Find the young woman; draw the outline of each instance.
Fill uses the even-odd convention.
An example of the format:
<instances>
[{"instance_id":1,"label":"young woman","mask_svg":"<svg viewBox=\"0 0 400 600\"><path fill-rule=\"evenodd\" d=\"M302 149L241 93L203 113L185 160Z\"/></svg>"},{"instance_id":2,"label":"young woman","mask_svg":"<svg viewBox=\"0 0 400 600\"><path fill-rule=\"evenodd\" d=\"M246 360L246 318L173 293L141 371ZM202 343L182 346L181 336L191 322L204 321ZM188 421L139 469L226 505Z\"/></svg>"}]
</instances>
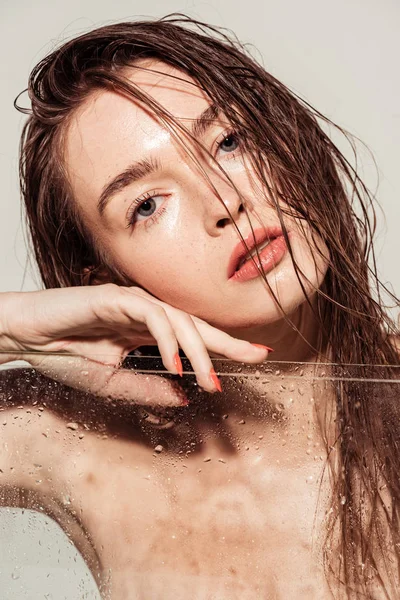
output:
<instances>
[{"instance_id":1,"label":"young woman","mask_svg":"<svg viewBox=\"0 0 400 600\"><path fill-rule=\"evenodd\" d=\"M398 332L385 311L373 260L372 227L368 214L372 198L356 173L321 127L328 122L250 58L239 43L207 25L180 18L117 24L94 30L67 43L40 62L31 74L28 88L32 106L21 140L21 183L34 252L46 290L27 294L4 294L1 302L3 351L67 352L86 373L71 367L61 376L71 385L105 397L130 398L141 404L184 407L188 401L175 381L115 369L135 347L158 345L164 366L172 373L181 374L180 352L190 360L200 387L208 393L222 389L210 356L256 364L266 359L272 347L276 361L303 362L308 384L281 405L288 435L284 452L266 423L266 407L278 405L278 389L266 390L256 383L241 389L227 386L203 406L216 418L246 414L252 432L268 450L268 460L250 462L243 447L223 451L217 440L195 441L196 452L188 458L191 473L171 491L171 467L166 462L155 483L143 482L154 455L139 442L119 437L102 445L94 435L86 442L84 462L67 446L86 477L76 479L69 468L50 486L46 497L60 497L68 480L74 491L80 522L89 542L80 546L98 575L111 570L113 598L253 598L329 598L331 594L357 598L395 598L398 589L399 423L398 404L394 388L377 385L384 366L386 377L397 379L399 360L394 339ZM309 494L305 474L317 479L323 466L307 454L307 437L325 449L320 459L328 459L331 478L320 480L323 499L328 503L316 537L325 539L317 552L310 545L318 495ZM350 363L359 383L343 378L338 386L317 391L311 378L319 361L334 378ZM177 452L192 427L205 428L189 397L187 428L163 435L171 451ZM59 358L32 353L31 363L55 378L61 377ZM230 477L224 479L215 460L202 482L199 475L210 454L229 458ZM64 459L55 440L50 453L47 437L42 450L61 464ZM231 419L230 435L243 438L244 419ZM112 486L106 483L106 465L95 471L106 455L112 463ZM174 531L186 532L185 542L174 548ZM110 546L110 538L116 522L124 528ZM233 496L241 514L224 508ZM156 492L161 481L169 503L164 503ZM55 416L47 415L49 430L58 427ZM321 575L317 553L322 552L325 575ZM146 550L138 550L137 539L146 539ZM23 475L11 485L27 487ZM129 455L123 468L115 457Z\"/></svg>"}]
</instances>

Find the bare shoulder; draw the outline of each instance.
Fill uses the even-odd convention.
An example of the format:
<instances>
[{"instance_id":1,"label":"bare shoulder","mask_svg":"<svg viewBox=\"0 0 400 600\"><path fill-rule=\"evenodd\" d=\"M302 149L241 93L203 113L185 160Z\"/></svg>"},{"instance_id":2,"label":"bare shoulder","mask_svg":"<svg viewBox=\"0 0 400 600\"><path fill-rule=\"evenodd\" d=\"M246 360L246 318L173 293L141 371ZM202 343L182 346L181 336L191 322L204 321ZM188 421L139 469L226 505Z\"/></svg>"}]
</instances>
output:
<instances>
[{"instance_id":1,"label":"bare shoulder","mask_svg":"<svg viewBox=\"0 0 400 600\"><path fill-rule=\"evenodd\" d=\"M121 527L127 527L123 515L139 513L139 505L147 509L157 497L152 480L147 479L155 451L139 439L133 423L127 426L121 415L117 421L125 427L123 431L115 426L105 427L101 412L109 412L109 420L119 409L115 407L102 407L93 397L84 399L71 390L36 373L31 369L8 369L0 372L0 420L2 451L0 455L0 506L11 506L27 508L43 512L55 520L68 535L85 559L99 583L101 547L109 547L109 540L113 538L116 519L121 521Z\"/></svg>"},{"instance_id":2,"label":"bare shoulder","mask_svg":"<svg viewBox=\"0 0 400 600\"><path fill-rule=\"evenodd\" d=\"M36 497L38 506L43 506L47 498L57 502L61 493L65 452L63 446L62 430L66 426L62 418L50 410L40 394L24 394L17 390L19 380L13 379L16 386L12 390L9 378L5 387L4 377L0 377L0 396L3 401L0 414L2 449L0 456L0 491L0 504L34 508Z\"/></svg>"}]
</instances>

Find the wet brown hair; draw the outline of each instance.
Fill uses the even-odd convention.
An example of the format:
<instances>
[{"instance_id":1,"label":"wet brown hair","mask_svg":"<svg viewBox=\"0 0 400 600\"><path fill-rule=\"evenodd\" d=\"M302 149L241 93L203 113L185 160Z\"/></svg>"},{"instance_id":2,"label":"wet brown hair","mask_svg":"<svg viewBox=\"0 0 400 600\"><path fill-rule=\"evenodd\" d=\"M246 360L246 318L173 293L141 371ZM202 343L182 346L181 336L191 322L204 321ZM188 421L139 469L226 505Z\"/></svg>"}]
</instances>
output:
<instances>
[{"instance_id":1,"label":"wet brown hair","mask_svg":"<svg viewBox=\"0 0 400 600\"><path fill-rule=\"evenodd\" d=\"M343 375L347 364L361 366L353 368L362 381L358 384L342 380L337 388L335 458L332 462L332 500L324 558L329 571L333 550L340 553L340 569L336 574L349 598L374 598L370 579L379 582L386 598L395 597L399 562L400 442L399 438L400 422L397 398L388 387L374 388L367 380L378 376L380 365L394 379L399 359L389 334L399 335L384 306L381 292L387 292L377 275L372 242L375 225L374 200L354 169L324 131L323 125L335 126L261 67L230 33L180 15L170 15L164 19L112 24L86 33L64 44L41 61L31 72L28 88L32 110L18 109L30 115L23 129L20 151L20 180L32 245L45 287L77 286L85 283L85 272L108 262L95 243L76 209L63 162L63 136L73 113L95 89L109 89L146 104L178 138L183 128L162 107L124 77L123 70L140 59L158 59L191 76L206 91L211 101L221 108L241 137L258 182L281 219L285 212L307 221L329 249L329 268L318 294L317 316L337 374ZM127 283L124 275L108 265L112 278L118 283ZM371 507L367 517L360 508L360 498L366 499ZM380 566L387 552L391 554L391 565ZM362 365L371 365L368 378ZM295 265L299 280L303 284L299 267Z\"/></svg>"}]
</instances>

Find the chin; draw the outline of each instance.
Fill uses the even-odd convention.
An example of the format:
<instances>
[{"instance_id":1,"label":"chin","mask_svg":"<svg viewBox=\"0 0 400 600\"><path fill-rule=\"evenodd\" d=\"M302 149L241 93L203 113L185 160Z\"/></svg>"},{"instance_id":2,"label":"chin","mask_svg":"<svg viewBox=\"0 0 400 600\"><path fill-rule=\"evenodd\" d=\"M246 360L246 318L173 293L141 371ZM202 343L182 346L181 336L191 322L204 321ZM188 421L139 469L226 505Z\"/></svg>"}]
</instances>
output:
<instances>
[{"instance_id":1,"label":"chin","mask_svg":"<svg viewBox=\"0 0 400 600\"><path fill-rule=\"evenodd\" d=\"M295 310L298 306L304 302L304 297L303 293L297 300L290 303L290 307L287 303L282 302L282 311L269 294L265 294L263 300L261 300L261 293L256 303L252 302L243 302L231 308L226 305L221 308L221 312L216 313L215 309L206 313L202 310L202 314L197 315L211 325L217 328L225 331L234 330L243 330L264 327L277 322L283 318L283 313L289 314Z\"/></svg>"},{"instance_id":2,"label":"chin","mask_svg":"<svg viewBox=\"0 0 400 600\"><path fill-rule=\"evenodd\" d=\"M292 267L285 272L280 272L278 277L269 282L277 300L275 300L265 282L261 279L255 289L248 287L246 291L243 285L243 294L238 292L232 307L225 303L218 312L214 310L207 311L208 315L201 316L205 321L218 328L225 330L240 330L264 327L278 322L286 316L290 318L303 305L305 306L306 299L313 299L324 278L322 270L316 278L315 269L313 274L304 273L309 277L309 281L303 280L305 294Z\"/></svg>"}]
</instances>

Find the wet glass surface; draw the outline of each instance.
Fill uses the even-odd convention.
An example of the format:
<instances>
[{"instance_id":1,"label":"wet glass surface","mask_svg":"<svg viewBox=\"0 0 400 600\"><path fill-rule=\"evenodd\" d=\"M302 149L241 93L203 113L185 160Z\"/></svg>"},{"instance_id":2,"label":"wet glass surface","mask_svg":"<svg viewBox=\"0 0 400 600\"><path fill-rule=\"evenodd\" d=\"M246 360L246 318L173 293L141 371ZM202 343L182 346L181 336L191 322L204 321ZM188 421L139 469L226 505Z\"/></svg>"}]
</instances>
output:
<instances>
[{"instance_id":1,"label":"wet glass surface","mask_svg":"<svg viewBox=\"0 0 400 600\"><path fill-rule=\"evenodd\" d=\"M21 362L5 364L0 371L0 505L0 563L3 600L44 598L51 599L110 598L114 600L181 599L330 598L322 566L324 526L331 507L328 460L335 458L336 395L344 388L351 391L356 410L362 410L364 394L372 394L379 411L388 396L400 398L400 370L374 366L277 363L250 365L214 358L213 365L222 382L223 393L205 393L198 385L188 360L183 358L184 378L168 374L159 357L131 356L122 364L127 376L115 398L102 393L91 373L91 362L67 356L50 357L35 369ZM165 408L134 404L135 374L156 376L180 383L189 401L189 405ZM89 384L96 394L87 391Z\"/></svg>"}]
</instances>

